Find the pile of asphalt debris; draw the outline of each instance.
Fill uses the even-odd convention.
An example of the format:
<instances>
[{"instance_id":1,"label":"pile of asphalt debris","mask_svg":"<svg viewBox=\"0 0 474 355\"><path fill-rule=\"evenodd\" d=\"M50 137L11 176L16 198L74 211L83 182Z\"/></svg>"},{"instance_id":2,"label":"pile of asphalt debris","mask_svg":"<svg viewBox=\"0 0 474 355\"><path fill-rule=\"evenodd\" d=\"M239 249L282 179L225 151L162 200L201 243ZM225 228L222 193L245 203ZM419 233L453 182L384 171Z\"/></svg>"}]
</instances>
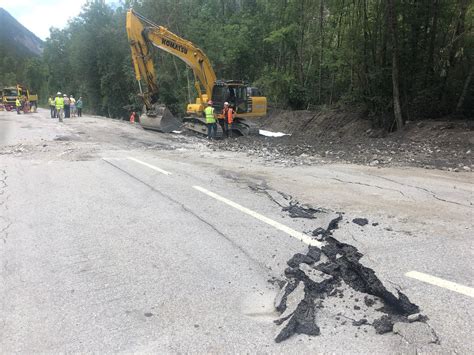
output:
<instances>
[{"instance_id":1,"label":"pile of asphalt debris","mask_svg":"<svg viewBox=\"0 0 474 355\"><path fill-rule=\"evenodd\" d=\"M374 327L377 334L391 332L402 334L404 324L415 322L426 323L427 317L421 314L418 306L412 303L405 294L398 290L396 295L388 290L376 276L373 270L359 263L363 255L354 246L340 242L333 237L333 232L344 217L340 213L337 218L332 219L327 228L319 228L313 231L316 246L309 246L306 254L297 253L287 262L288 267L285 271L286 281L275 301L275 306L281 315L275 323L280 326L275 341L279 343L295 334L320 335L320 324L330 319L344 325L349 322L354 326L367 332L367 327ZM316 213L316 209L307 212L303 206L295 210L301 217L311 218ZM363 226L369 222L365 219L356 219L352 222Z\"/></svg>"}]
</instances>

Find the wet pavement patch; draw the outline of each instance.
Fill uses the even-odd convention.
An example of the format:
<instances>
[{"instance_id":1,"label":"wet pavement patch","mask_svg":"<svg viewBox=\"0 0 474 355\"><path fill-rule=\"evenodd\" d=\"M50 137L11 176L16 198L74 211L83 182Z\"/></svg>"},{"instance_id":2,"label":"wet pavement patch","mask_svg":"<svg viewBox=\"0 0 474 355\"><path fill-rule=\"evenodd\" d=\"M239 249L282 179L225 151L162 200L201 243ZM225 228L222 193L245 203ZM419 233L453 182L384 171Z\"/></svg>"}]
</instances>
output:
<instances>
[{"instance_id":1,"label":"wet pavement patch","mask_svg":"<svg viewBox=\"0 0 474 355\"><path fill-rule=\"evenodd\" d=\"M374 270L363 265L360 261L363 256L356 247L339 241L333 237L333 233L344 219L340 213L336 218L332 219L326 228L315 229L312 234L324 244L320 247L309 246L306 254L298 253L288 260L285 272L286 281L275 301L275 307L282 315L274 322L279 326L275 341L281 342L295 334L320 335L326 326L329 333L334 328L352 326L362 329L365 335L371 327L373 333L382 334L393 331L395 325L413 322L426 322L427 317L419 315L419 307L410 301L407 296L397 289L395 294L388 290L376 275Z\"/></svg>"}]
</instances>

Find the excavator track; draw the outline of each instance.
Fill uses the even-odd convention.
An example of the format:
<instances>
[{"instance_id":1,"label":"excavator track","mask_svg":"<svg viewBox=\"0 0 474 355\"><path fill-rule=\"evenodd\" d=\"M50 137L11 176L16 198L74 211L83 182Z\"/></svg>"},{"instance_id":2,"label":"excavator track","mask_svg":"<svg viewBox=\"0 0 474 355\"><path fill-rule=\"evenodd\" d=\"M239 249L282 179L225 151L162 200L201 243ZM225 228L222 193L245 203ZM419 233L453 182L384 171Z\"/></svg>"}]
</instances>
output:
<instances>
[{"instance_id":1,"label":"excavator track","mask_svg":"<svg viewBox=\"0 0 474 355\"><path fill-rule=\"evenodd\" d=\"M190 117L184 117L183 121L184 123L184 127L189 130L205 135L207 135L207 126L204 119L202 118L197 117L193 116L188 116ZM216 138L221 138L223 137L223 133L222 129L218 123L217 126Z\"/></svg>"},{"instance_id":2,"label":"excavator track","mask_svg":"<svg viewBox=\"0 0 474 355\"><path fill-rule=\"evenodd\" d=\"M234 122L232 131L234 137L239 136L244 136L258 134L258 128L256 124L251 121L241 118L236 118ZM202 134L207 135L207 126L203 118L190 116L183 119L184 127L189 130ZM221 127L217 122L217 129L216 138L223 138L223 132Z\"/></svg>"}]
</instances>

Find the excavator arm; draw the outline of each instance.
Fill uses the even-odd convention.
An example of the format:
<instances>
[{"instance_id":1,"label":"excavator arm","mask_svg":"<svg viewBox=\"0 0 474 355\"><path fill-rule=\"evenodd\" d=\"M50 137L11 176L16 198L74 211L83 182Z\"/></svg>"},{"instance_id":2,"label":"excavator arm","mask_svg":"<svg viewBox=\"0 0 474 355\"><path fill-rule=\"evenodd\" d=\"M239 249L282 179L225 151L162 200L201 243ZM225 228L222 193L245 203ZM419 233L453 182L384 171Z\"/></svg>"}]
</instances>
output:
<instances>
[{"instance_id":1,"label":"excavator arm","mask_svg":"<svg viewBox=\"0 0 474 355\"><path fill-rule=\"evenodd\" d=\"M155 70L148 42L143 35L144 29L144 25L132 10L127 13L126 22L126 28L130 46L134 68L136 78L139 84L141 96L147 109L151 109L153 104L158 100L158 89ZM144 80L147 86L147 90L144 92L141 85L141 80Z\"/></svg>"}]
</instances>

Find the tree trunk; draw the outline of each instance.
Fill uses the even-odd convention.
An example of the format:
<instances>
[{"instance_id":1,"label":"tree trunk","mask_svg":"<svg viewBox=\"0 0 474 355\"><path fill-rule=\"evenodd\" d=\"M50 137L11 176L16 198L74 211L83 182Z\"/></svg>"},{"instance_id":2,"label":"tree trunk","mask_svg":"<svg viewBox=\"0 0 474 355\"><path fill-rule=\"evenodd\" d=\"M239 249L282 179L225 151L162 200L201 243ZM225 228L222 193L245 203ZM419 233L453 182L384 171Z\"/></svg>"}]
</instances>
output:
<instances>
[{"instance_id":1,"label":"tree trunk","mask_svg":"<svg viewBox=\"0 0 474 355\"><path fill-rule=\"evenodd\" d=\"M418 72L418 49L420 45L419 40L419 35L420 25L419 25L422 14L420 9L424 4L420 4L418 0L414 0L413 5L413 9L414 13L411 18L411 33L410 37L411 37L410 43L411 47L410 52L411 50L411 67L410 76L414 78L414 77ZM410 82L409 89L413 86L414 82Z\"/></svg>"},{"instance_id":2,"label":"tree trunk","mask_svg":"<svg viewBox=\"0 0 474 355\"><path fill-rule=\"evenodd\" d=\"M426 78L431 78L434 71L433 69L434 65L434 51L437 32L438 14L439 0L433 0L433 15L432 24L430 27L430 31L431 33L429 47L427 64L426 71Z\"/></svg>"},{"instance_id":3,"label":"tree trunk","mask_svg":"<svg viewBox=\"0 0 474 355\"><path fill-rule=\"evenodd\" d=\"M393 97L393 104L395 121L396 125L396 129L401 129L403 126L403 120L401 110L400 100L399 85L399 65L398 60L399 56L398 49L397 26L397 21L395 5L395 0L387 0L388 12L388 19L392 42L392 75Z\"/></svg>"},{"instance_id":4,"label":"tree trunk","mask_svg":"<svg viewBox=\"0 0 474 355\"><path fill-rule=\"evenodd\" d=\"M370 83L369 76L368 53L368 43L369 39L368 32L368 28L367 5L367 0L362 1L363 12L362 17L363 15L363 57L364 79L364 95L371 96ZM360 7L360 2L359 5Z\"/></svg>"},{"instance_id":5,"label":"tree trunk","mask_svg":"<svg viewBox=\"0 0 474 355\"><path fill-rule=\"evenodd\" d=\"M304 20L305 18L305 0L301 0L300 3L300 17L301 21L300 26L301 26L300 31L299 47L299 51L297 50L299 57L298 70L300 86L301 85L305 86L304 70L305 56L305 52L304 54L305 48L305 28L306 24Z\"/></svg>"},{"instance_id":6,"label":"tree trunk","mask_svg":"<svg viewBox=\"0 0 474 355\"><path fill-rule=\"evenodd\" d=\"M471 64L469 73L465 81L463 89L460 97L457 104L456 109L456 113L460 113L462 109L465 99L467 95L468 89L470 85L474 71L474 65L472 65Z\"/></svg>"},{"instance_id":7,"label":"tree trunk","mask_svg":"<svg viewBox=\"0 0 474 355\"><path fill-rule=\"evenodd\" d=\"M319 104L322 104L322 79L323 59L324 37L323 26L324 4L324 0L320 0L320 12L319 16L320 34L320 51L319 72L319 83L318 96L318 100Z\"/></svg>"},{"instance_id":8,"label":"tree trunk","mask_svg":"<svg viewBox=\"0 0 474 355\"><path fill-rule=\"evenodd\" d=\"M457 49L462 46L463 38L465 31L465 19L467 11L468 5L468 0L458 0L459 11L459 15L456 22L456 29L454 33L451 41L449 45L448 65L445 66L445 74L441 88L440 97L441 97L441 101L446 107L447 97L447 92L448 90L447 85L451 69L455 66Z\"/></svg>"}]
</instances>

